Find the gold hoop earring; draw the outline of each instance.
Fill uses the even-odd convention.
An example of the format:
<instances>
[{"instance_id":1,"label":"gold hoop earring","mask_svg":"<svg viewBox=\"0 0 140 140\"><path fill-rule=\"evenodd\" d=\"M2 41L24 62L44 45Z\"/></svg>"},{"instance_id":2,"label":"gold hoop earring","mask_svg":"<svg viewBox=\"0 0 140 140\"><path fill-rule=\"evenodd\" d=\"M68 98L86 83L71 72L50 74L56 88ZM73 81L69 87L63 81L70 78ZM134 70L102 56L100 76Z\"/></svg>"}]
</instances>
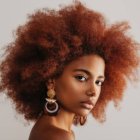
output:
<instances>
[{"instance_id":1,"label":"gold hoop earring","mask_svg":"<svg viewBox=\"0 0 140 140\"><path fill-rule=\"evenodd\" d=\"M76 126L77 125L80 123L80 125L84 125L87 119L87 116L81 116L75 115L74 118L73 122Z\"/></svg>"},{"instance_id":2,"label":"gold hoop earring","mask_svg":"<svg viewBox=\"0 0 140 140\"><path fill-rule=\"evenodd\" d=\"M84 125L87 119L87 116L80 116L80 125Z\"/></svg>"}]
</instances>

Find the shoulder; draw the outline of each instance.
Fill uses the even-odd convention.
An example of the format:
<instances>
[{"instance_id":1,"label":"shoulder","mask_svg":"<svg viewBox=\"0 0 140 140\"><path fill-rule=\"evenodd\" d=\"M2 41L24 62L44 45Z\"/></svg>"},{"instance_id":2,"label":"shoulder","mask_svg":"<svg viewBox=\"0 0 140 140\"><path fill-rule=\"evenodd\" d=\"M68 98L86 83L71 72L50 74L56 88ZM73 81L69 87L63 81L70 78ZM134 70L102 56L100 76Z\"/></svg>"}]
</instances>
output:
<instances>
[{"instance_id":1,"label":"shoulder","mask_svg":"<svg viewBox=\"0 0 140 140\"><path fill-rule=\"evenodd\" d=\"M74 140L74 135L73 135L70 133L62 129L57 128L53 126L47 126L44 128L33 127L33 128L30 134L29 140L62 140L60 139L67 140Z\"/></svg>"},{"instance_id":2,"label":"shoulder","mask_svg":"<svg viewBox=\"0 0 140 140\"><path fill-rule=\"evenodd\" d=\"M48 135L45 136L48 137L49 135L49 139L45 139L48 140L62 140L60 139L67 140L74 140L74 138L72 134L62 129L51 126L49 129L51 130L48 131Z\"/></svg>"}]
</instances>

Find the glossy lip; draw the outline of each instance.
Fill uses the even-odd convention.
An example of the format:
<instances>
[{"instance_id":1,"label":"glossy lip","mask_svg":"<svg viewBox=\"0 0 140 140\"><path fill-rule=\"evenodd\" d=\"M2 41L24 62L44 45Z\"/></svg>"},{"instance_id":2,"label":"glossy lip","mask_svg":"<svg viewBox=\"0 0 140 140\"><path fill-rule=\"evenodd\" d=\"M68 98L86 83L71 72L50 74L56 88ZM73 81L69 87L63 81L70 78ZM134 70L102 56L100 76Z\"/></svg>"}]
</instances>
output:
<instances>
[{"instance_id":1,"label":"glossy lip","mask_svg":"<svg viewBox=\"0 0 140 140\"><path fill-rule=\"evenodd\" d=\"M94 106L93 102L91 100L87 100L85 101L81 101L80 103L81 107L85 108L89 110L91 110Z\"/></svg>"}]
</instances>

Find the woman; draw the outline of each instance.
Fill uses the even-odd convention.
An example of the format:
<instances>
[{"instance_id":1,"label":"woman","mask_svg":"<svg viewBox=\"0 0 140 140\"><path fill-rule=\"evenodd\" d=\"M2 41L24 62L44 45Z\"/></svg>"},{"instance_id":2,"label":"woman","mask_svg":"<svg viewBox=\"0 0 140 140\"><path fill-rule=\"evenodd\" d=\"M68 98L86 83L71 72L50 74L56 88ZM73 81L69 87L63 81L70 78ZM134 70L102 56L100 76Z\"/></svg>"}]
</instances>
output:
<instances>
[{"instance_id":1,"label":"woman","mask_svg":"<svg viewBox=\"0 0 140 140\"><path fill-rule=\"evenodd\" d=\"M0 66L1 76L1 92L6 90L6 94L12 99L18 113L23 114L26 120L32 121L36 122L29 136L29 140L74 140L74 133L71 129L72 124L79 125L77 124L84 125L88 115L91 112L94 118L101 122L105 120L105 110L108 103L112 100L117 105L122 100L125 87L127 83L127 79L135 80L135 71L139 64L139 58L137 53L138 45L135 41L126 34L126 30L129 28L128 24L123 22L112 25L106 25L105 19L101 14L87 8L79 2L75 2L74 4L63 8L58 11L52 10L40 10L29 16L29 19L26 24L18 28L15 41L9 45L6 52L6 56Z\"/></svg>"}]
</instances>

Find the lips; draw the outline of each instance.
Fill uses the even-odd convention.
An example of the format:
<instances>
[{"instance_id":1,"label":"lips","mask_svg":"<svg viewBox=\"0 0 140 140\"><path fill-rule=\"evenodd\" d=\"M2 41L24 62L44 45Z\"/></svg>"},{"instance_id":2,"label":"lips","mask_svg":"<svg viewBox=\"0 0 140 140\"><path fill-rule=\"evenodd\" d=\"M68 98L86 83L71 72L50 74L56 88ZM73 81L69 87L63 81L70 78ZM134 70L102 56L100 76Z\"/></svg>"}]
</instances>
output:
<instances>
[{"instance_id":1,"label":"lips","mask_svg":"<svg viewBox=\"0 0 140 140\"><path fill-rule=\"evenodd\" d=\"M82 101L80 102L80 106L86 109L91 110L94 106L93 102L90 100L86 100L88 101Z\"/></svg>"}]
</instances>

